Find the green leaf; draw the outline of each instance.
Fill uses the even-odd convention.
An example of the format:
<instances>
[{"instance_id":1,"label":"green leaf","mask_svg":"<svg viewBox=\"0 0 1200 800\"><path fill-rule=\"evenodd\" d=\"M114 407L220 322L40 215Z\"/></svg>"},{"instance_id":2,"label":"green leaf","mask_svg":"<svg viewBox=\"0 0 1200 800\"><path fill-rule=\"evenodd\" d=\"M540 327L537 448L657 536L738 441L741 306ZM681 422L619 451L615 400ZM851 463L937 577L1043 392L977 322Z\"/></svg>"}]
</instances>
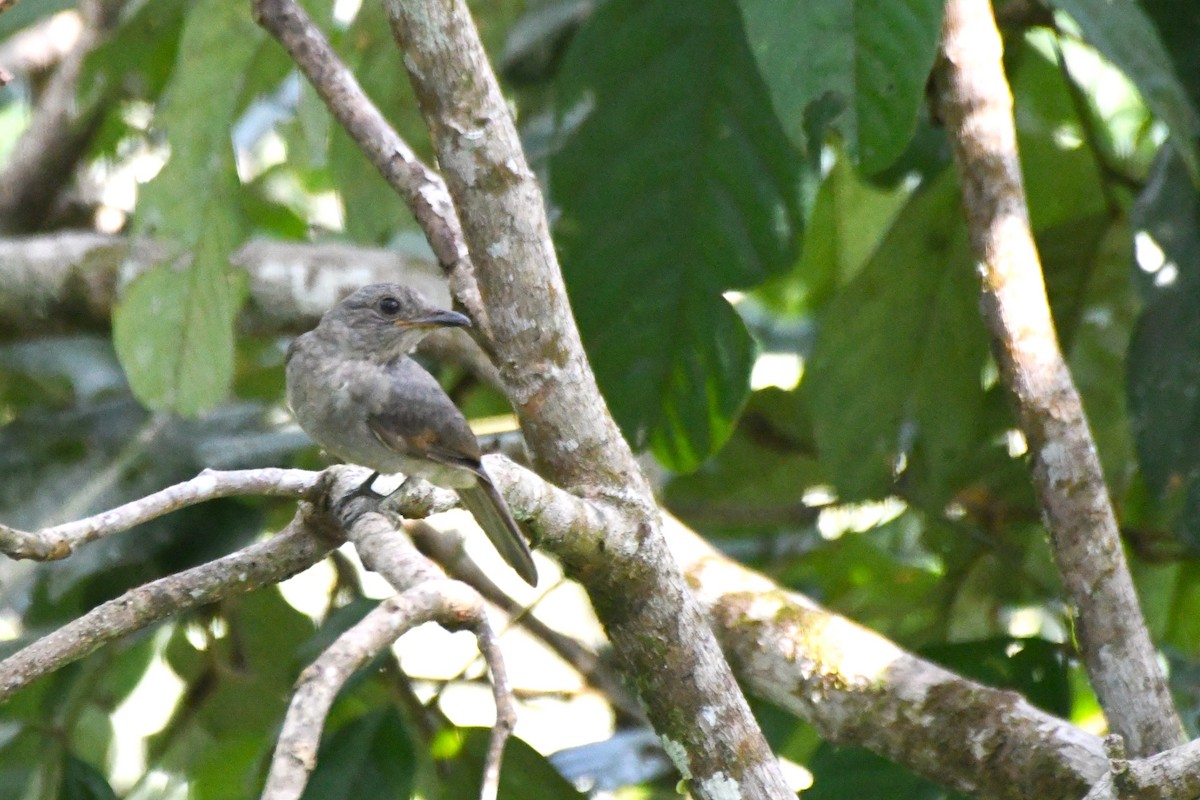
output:
<instances>
[{"instance_id":1,"label":"green leaf","mask_svg":"<svg viewBox=\"0 0 1200 800\"><path fill-rule=\"evenodd\" d=\"M172 154L165 168L143 191L134 227L140 235L155 235L171 244L169 257L130 284L114 312L114 343L135 395L148 407L192 415L215 405L227 395L233 376L233 322L245 294L244 278L232 274L227 257L243 239L240 196L229 132L237 110L245 70L255 55L261 34L243 11L220 0L202 0L188 17L180 42L177 64L156 124L166 131Z\"/></svg>"},{"instance_id":2,"label":"green leaf","mask_svg":"<svg viewBox=\"0 0 1200 800\"><path fill-rule=\"evenodd\" d=\"M331 735L321 746L316 767L302 797L306 800L405 800L412 796L416 765L416 754L401 717L393 710L387 709L366 715L344 725Z\"/></svg>"},{"instance_id":3,"label":"green leaf","mask_svg":"<svg viewBox=\"0 0 1200 800\"><path fill-rule=\"evenodd\" d=\"M583 800L584 796L562 777L544 757L523 741L511 736L506 744L502 764L498 797L502 800L527 800L533 793L541 800ZM444 771L447 776L443 796L449 798L469 798L479 796L484 756L488 745L489 728L466 728L458 730L462 737L459 751Z\"/></svg>"},{"instance_id":4,"label":"green leaf","mask_svg":"<svg viewBox=\"0 0 1200 800\"><path fill-rule=\"evenodd\" d=\"M793 264L801 223L797 193L801 161L773 119L761 112L769 99L748 53L733 0L709 0L681 5L663 0L615 0L600 7L569 49L558 86L563 120L577 122L581 111L589 111L551 161L552 194L563 215L556 230L565 276L584 341L609 405L628 437L638 446L650 445L661 461L678 470L692 469L722 445L746 396L755 348L743 325L720 294L727 289L752 286Z\"/></svg>"},{"instance_id":5,"label":"green leaf","mask_svg":"<svg viewBox=\"0 0 1200 800\"><path fill-rule=\"evenodd\" d=\"M1135 326L1128 353L1128 384L1131 426L1142 472L1149 489L1163 499L1169 495L1186 497L1177 528L1191 546L1200 548L1200 451L1194 445L1200 437L1200 293L1200 201L1176 154L1164 147L1146 187L1134 207L1131 223L1139 238L1140 269L1134 270L1147 304Z\"/></svg>"},{"instance_id":6,"label":"green leaf","mask_svg":"<svg viewBox=\"0 0 1200 800\"><path fill-rule=\"evenodd\" d=\"M1131 0L1051 0L1050 5L1068 14L1078 25L1085 39L1129 78L1141 94L1148 108L1170 129L1174 144L1194 182L1200 182L1200 159L1196 147L1196 139L1200 134L1200 116L1174 71L1171 61L1154 25L1139 5Z\"/></svg>"},{"instance_id":7,"label":"green leaf","mask_svg":"<svg viewBox=\"0 0 1200 800\"><path fill-rule=\"evenodd\" d=\"M227 250L208 240L200 242L191 265L181 271L160 265L140 276L128 287L114 313L114 343L137 399L152 409L168 409L184 415L195 415L226 398L233 378L233 322L245 291L245 278L227 271Z\"/></svg>"},{"instance_id":8,"label":"green leaf","mask_svg":"<svg viewBox=\"0 0 1200 800\"><path fill-rule=\"evenodd\" d=\"M802 388L809 393L819 454L844 501L885 496L892 492L893 474L902 459L918 453L934 491L945 491L954 468L981 435L978 429L985 401L980 375L987 356L987 342L978 310L978 291L962 223L958 187L949 171L915 194L860 275L829 304L819 319L820 329Z\"/></svg>"},{"instance_id":9,"label":"green leaf","mask_svg":"<svg viewBox=\"0 0 1200 800\"><path fill-rule=\"evenodd\" d=\"M1014 119L1016 124L1021 165L1032 226L1038 231L1106 210L1104 189L1101 183L1096 155L1089 144L1077 146L1078 142L1088 141L1060 66L1042 50L1051 47L1047 36L1039 41L1047 44L1046 48L1035 47L1025 38L1008 44L1008 64L1014 100Z\"/></svg>"},{"instance_id":10,"label":"green leaf","mask_svg":"<svg viewBox=\"0 0 1200 800\"><path fill-rule=\"evenodd\" d=\"M665 500L671 511L707 534L719 531L723 535L760 536L780 530L791 532L815 523L817 511L802 504L806 488L828 482L816 461L810 421L802 394L771 387L752 394L733 434L721 451L691 474L673 477L665 489Z\"/></svg>"},{"instance_id":11,"label":"green leaf","mask_svg":"<svg viewBox=\"0 0 1200 800\"><path fill-rule=\"evenodd\" d=\"M116 800L117 796L101 772L90 764L68 753L63 768L63 776L61 789L59 795L60 800Z\"/></svg>"},{"instance_id":12,"label":"green leaf","mask_svg":"<svg viewBox=\"0 0 1200 800\"><path fill-rule=\"evenodd\" d=\"M1155 23L1161 39L1175 66L1175 72L1188 92L1194 107L1200 108L1200 48L1195 45L1200 39L1200 14L1196 14L1195 0L1141 0L1138 4Z\"/></svg>"},{"instance_id":13,"label":"green leaf","mask_svg":"<svg viewBox=\"0 0 1200 800\"><path fill-rule=\"evenodd\" d=\"M903 188L881 189L861 181L855 174L846 158L839 158L819 187L806 230L806 244L799 261L793 269L761 287L755 294L771 309L781 313L797 315L820 309L837 291L854 277L872 254L909 196Z\"/></svg>"},{"instance_id":14,"label":"green leaf","mask_svg":"<svg viewBox=\"0 0 1200 800\"><path fill-rule=\"evenodd\" d=\"M807 766L813 775L813 786L803 792L804 800L860 800L864 798L902 798L906 800L968 800L965 796L944 789L887 760L864 749L855 747L840 748L823 743Z\"/></svg>"},{"instance_id":15,"label":"green leaf","mask_svg":"<svg viewBox=\"0 0 1200 800\"><path fill-rule=\"evenodd\" d=\"M958 674L992 687L1017 691L1029 702L1047 712L1063 718L1071 712L1072 700L1064 645L1038 638L999 638L937 644L922 648L920 654L952 670Z\"/></svg>"},{"instance_id":16,"label":"green leaf","mask_svg":"<svg viewBox=\"0 0 1200 800\"><path fill-rule=\"evenodd\" d=\"M938 0L790 0L739 0L752 49L770 91L774 107L786 130L801 147L815 151L823 142L808 139L817 115L828 115L827 121L841 131L849 149L864 173L873 174L885 168L902 153L914 133L927 79L936 55L944 4Z\"/></svg>"},{"instance_id":17,"label":"green leaf","mask_svg":"<svg viewBox=\"0 0 1200 800\"><path fill-rule=\"evenodd\" d=\"M186 18L187 0L168 0L159 2L128 5L114 33L86 56L80 83L82 94L118 88L143 100L156 100L169 80L176 61L181 32ZM114 111L124 110L121 106L114 104Z\"/></svg>"}]
</instances>

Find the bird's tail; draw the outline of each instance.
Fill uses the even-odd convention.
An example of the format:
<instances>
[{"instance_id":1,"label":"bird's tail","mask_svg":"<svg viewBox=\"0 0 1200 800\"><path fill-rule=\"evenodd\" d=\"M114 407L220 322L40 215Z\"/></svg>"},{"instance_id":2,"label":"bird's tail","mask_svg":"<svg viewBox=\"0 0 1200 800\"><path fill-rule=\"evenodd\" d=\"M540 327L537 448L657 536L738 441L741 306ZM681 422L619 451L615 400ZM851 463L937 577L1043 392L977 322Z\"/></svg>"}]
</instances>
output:
<instances>
[{"instance_id":1,"label":"bird's tail","mask_svg":"<svg viewBox=\"0 0 1200 800\"><path fill-rule=\"evenodd\" d=\"M499 553L524 581L535 587L538 581L537 571L524 535L511 513L504 499L486 476L477 475L476 486L457 489L463 505L474 517Z\"/></svg>"}]
</instances>

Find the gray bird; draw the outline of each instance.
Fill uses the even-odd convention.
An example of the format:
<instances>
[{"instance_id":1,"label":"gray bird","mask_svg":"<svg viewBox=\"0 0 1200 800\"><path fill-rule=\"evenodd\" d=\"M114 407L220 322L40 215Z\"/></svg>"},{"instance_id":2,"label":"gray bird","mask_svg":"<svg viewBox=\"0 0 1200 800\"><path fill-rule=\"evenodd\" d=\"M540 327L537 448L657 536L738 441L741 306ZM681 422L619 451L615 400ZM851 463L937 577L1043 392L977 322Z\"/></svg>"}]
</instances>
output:
<instances>
[{"instance_id":1,"label":"gray bird","mask_svg":"<svg viewBox=\"0 0 1200 800\"><path fill-rule=\"evenodd\" d=\"M525 537L481 463L481 448L463 415L430 374L408 355L433 328L470 325L466 316L434 307L419 292L396 283L363 286L326 313L316 328L296 338L288 348L286 368L287 400L300 426L328 452L346 462L367 467L379 473L404 473L457 491L465 508L470 511L501 555L528 584L537 586L537 572Z\"/></svg>"}]
</instances>

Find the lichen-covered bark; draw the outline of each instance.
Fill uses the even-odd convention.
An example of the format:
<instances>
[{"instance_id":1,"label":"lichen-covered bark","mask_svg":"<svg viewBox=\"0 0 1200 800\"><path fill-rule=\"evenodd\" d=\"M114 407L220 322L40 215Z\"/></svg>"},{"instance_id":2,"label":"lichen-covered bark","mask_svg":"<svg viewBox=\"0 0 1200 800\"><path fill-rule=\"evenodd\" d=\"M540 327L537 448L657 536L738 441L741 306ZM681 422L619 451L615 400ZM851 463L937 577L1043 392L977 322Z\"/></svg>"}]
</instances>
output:
<instances>
[{"instance_id":1,"label":"lichen-covered bark","mask_svg":"<svg viewBox=\"0 0 1200 800\"><path fill-rule=\"evenodd\" d=\"M1017 152L1010 93L1001 62L1002 45L988 0L949 0L938 68L938 109L948 128L963 188L963 203L973 247L980 261L983 312L1002 377L1028 443L1033 479L1075 622L1083 660L1112 730L1123 735L1132 754L1147 755L1178 745L1183 734L1141 612L1121 546L1112 506L1079 396L1061 352L1054 330L1030 225Z\"/></svg>"},{"instance_id":2,"label":"lichen-covered bark","mask_svg":"<svg viewBox=\"0 0 1200 800\"><path fill-rule=\"evenodd\" d=\"M910 653L881 636L823 608L799 594L782 590L768 579L720 556L693 534L681 528L672 532L671 545L713 623L738 677L748 690L809 722L829 741L862 746L943 786L987 800L1076 800L1106 772L1107 764L1100 739L1031 706L1017 694L977 684Z\"/></svg>"}]
</instances>

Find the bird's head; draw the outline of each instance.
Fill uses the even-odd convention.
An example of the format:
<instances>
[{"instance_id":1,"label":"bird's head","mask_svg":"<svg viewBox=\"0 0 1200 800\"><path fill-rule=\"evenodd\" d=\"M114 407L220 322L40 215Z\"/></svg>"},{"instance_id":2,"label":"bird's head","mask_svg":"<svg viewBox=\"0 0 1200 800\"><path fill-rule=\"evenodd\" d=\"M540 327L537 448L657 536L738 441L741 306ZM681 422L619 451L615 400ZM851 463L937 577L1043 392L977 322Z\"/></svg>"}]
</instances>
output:
<instances>
[{"instance_id":1,"label":"bird's head","mask_svg":"<svg viewBox=\"0 0 1200 800\"><path fill-rule=\"evenodd\" d=\"M326 313L321 322L321 327L327 329L360 350L371 353L410 353L429 332L439 327L465 327L471 324L467 317L457 312L441 309L433 305L418 291L400 284L374 284L359 288Z\"/></svg>"}]
</instances>

